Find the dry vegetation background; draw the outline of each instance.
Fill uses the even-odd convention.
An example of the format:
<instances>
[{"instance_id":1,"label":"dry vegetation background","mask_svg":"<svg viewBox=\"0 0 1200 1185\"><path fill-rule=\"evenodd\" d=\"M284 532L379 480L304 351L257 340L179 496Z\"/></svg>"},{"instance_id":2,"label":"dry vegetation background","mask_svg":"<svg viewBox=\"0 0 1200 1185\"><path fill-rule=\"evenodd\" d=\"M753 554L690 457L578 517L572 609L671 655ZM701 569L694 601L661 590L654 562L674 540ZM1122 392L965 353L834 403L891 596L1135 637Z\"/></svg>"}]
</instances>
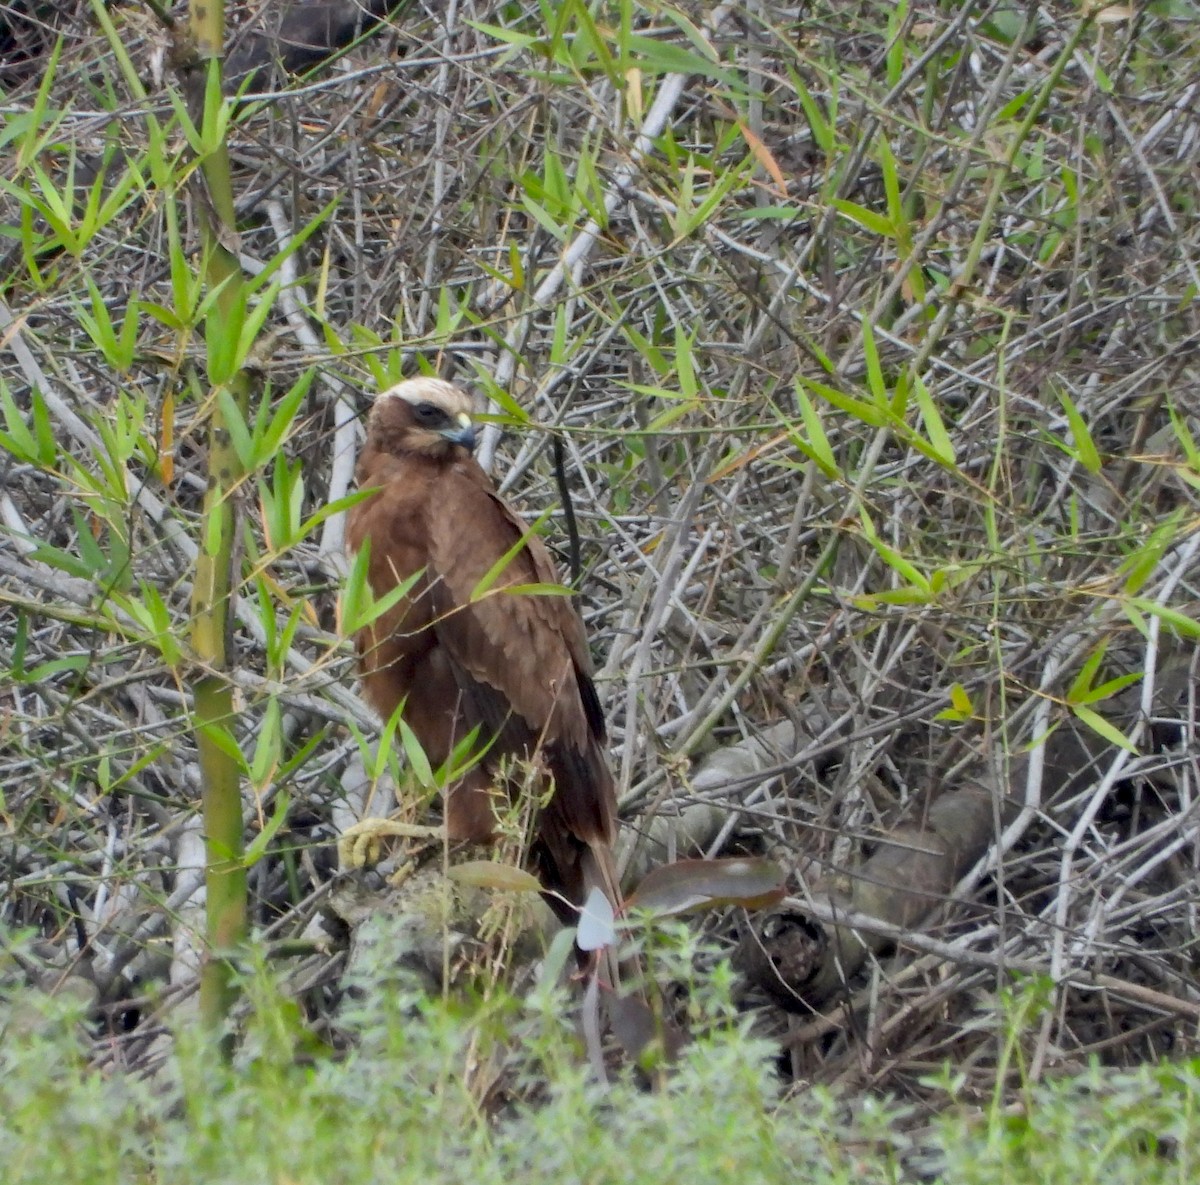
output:
<instances>
[{"instance_id":1,"label":"dry vegetation background","mask_svg":"<svg viewBox=\"0 0 1200 1185\"><path fill-rule=\"evenodd\" d=\"M552 444L558 443L578 536L580 605L590 626L635 861L657 863L688 853L768 852L794 872L790 900L763 916L716 910L694 924L746 973L736 998L798 1077L911 1090L947 1058L984 1094L1007 1056L1000 999L1024 983L1020 1042L1034 1074L1067 1070L1094 1054L1124 1064L1195 1049L1199 1018L1196 690L1200 461L1200 23L1187 0L1083 9L1072 3L634 4L410 4L329 66L241 108L232 136L244 269L256 275L298 234L304 240L259 290L264 322L252 358L269 409L310 370L312 384L236 498L244 529L235 678L256 933L270 943L314 1023L336 1007L346 935L325 917L339 832L362 813L374 723L355 697L350 655L335 637L338 520L306 521L346 490L360 415L374 390L422 367L475 385L496 415L482 450L505 489L531 514L561 503ZM96 1056L136 1063L194 985L203 866L186 638L211 393L197 327L195 188L173 107L170 38L149 6L5 7L0 200L0 518L0 882L4 926L41 936L23 973L49 989L71 981L107 1019ZM235 4L234 48L256 27L282 9ZM571 529L559 509L549 535L569 567ZM167 131L157 150L146 132L149 110Z\"/></svg>"}]
</instances>

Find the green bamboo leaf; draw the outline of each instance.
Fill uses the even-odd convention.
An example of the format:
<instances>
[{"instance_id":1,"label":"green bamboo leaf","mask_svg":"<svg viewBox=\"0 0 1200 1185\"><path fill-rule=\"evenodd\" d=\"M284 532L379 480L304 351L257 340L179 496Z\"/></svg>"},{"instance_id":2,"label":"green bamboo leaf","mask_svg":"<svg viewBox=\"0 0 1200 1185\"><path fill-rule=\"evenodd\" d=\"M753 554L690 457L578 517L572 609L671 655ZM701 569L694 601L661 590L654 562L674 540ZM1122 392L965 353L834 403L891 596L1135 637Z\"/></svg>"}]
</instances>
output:
<instances>
[{"instance_id":1,"label":"green bamboo leaf","mask_svg":"<svg viewBox=\"0 0 1200 1185\"><path fill-rule=\"evenodd\" d=\"M203 721L196 717L195 724L198 731L221 753L235 762L239 770L244 774L246 770L245 761L237 741L230 729L220 721Z\"/></svg>"},{"instance_id":2,"label":"green bamboo leaf","mask_svg":"<svg viewBox=\"0 0 1200 1185\"><path fill-rule=\"evenodd\" d=\"M1127 603L1135 609L1158 618L1170 627L1182 637L1192 639L1200 638L1200 622L1187 614L1143 597L1132 597Z\"/></svg>"},{"instance_id":3,"label":"green bamboo leaf","mask_svg":"<svg viewBox=\"0 0 1200 1185\"><path fill-rule=\"evenodd\" d=\"M182 95L174 86L166 89L166 97L173 109L176 124L182 132L190 148L197 158L203 155L202 149L203 143L200 131L192 119Z\"/></svg>"},{"instance_id":4,"label":"green bamboo leaf","mask_svg":"<svg viewBox=\"0 0 1200 1185\"><path fill-rule=\"evenodd\" d=\"M242 322L233 367L235 371L241 369L249 358L267 318L282 287L282 281L277 281L271 283L264 294L255 302Z\"/></svg>"},{"instance_id":5,"label":"green bamboo leaf","mask_svg":"<svg viewBox=\"0 0 1200 1185\"><path fill-rule=\"evenodd\" d=\"M195 312L196 319L205 321L205 352L208 380L213 387L221 387L231 382L236 374L238 353L246 312L244 292L232 282L237 278L232 275L206 289ZM219 299L230 286L235 289L229 302Z\"/></svg>"},{"instance_id":6,"label":"green bamboo leaf","mask_svg":"<svg viewBox=\"0 0 1200 1185\"><path fill-rule=\"evenodd\" d=\"M897 375L893 389L887 401L887 409L894 428L902 433L908 430L906 420L911 386L906 370L901 370Z\"/></svg>"},{"instance_id":7,"label":"green bamboo leaf","mask_svg":"<svg viewBox=\"0 0 1200 1185\"><path fill-rule=\"evenodd\" d=\"M910 586L900 588L888 589L864 595L861 599L861 607L874 611L880 605L910 606L930 604L934 598L931 592L918 586Z\"/></svg>"},{"instance_id":8,"label":"green bamboo leaf","mask_svg":"<svg viewBox=\"0 0 1200 1185\"><path fill-rule=\"evenodd\" d=\"M472 19L465 19L464 23L474 29L499 42L524 50L529 49L537 44L540 39L536 36L520 32L516 30Z\"/></svg>"},{"instance_id":9,"label":"green bamboo leaf","mask_svg":"<svg viewBox=\"0 0 1200 1185\"><path fill-rule=\"evenodd\" d=\"M91 0L92 15L102 30L120 69L121 76L135 98L144 103L147 96L140 71L133 63L125 42L113 23L107 4L102 0ZM175 88L167 88L169 93L173 93Z\"/></svg>"},{"instance_id":10,"label":"green bamboo leaf","mask_svg":"<svg viewBox=\"0 0 1200 1185\"><path fill-rule=\"evenodd\" d=\"M64 44L64 36L60 34L56 38L49 54L42 64L43 77L30 109L28 122L15 163L14 173L19 175L42 153L62 118L62 113L56 112L51 127L43 133L42 129L48 112L48 104Z\"/></svg>"},{"instance_id":11,"label":"green bamboo leaf","mask_svg":"<svg viewBox=\"0 0 1200 1185\"><path fill-rule=\"evenodd\" d=\"M62 549L45 542L35 541L36 546L30 554L32 558L43 564L77 578L91 580L95 569L83 561Z\"/></svg>"},{"instance_id":12,"label":"green bamboo leaf","mask_svg":"<svg viewBox=\"0 0 1200 1185\"><path fill-rule=\"evenodd\" d=\"M135 358L140 322L141 302L135 298L130 298L127 304L125 316L115 343L113 364L123 375L131 369Z\"/></svg>"},{"instance_id":13,"label":"green bamboo leaf","mask_svg":"<svg viewBox=\"0 0 1200 1185\"><path fill-rule=\"evenodd\" d=\"M25 671L24 660L28 644L28 635L29 615L23 608L17 607L15 615L16 619L10 648L9 661L9 670L12 677L19 682L24 677Z\"/></svg>"},{"instance_id":14,"label":"green bamboo leaf","mask_svg":"<svg viewBox=\"0 0 1200 1185\"><path fill-rule=\"evenodd\" d=\"M101 295L90 275L84 277L89 295L90 313L86 311L81 301L77 299L73 300L76 318L92 341L112 365L116 337L107 303Z\"/></svg>"},{"instance_id":15,"label":"green bamboo leaf","mask_svg":"<svg viewBox=\"0 0 1200 1185\"><path fill-rule=\"evenodd\" d=\"M93 659L87 654L77 654L46 661L25 672L21 681L28 684L36 684L64 673L78 673L87 669Z\"/></svg>"},{"instance_id":16,"label":"green bamboo leaf","mask_svg":"<svg viewBox=\"0 0 1200 1185\"><path fill-rule=\"evenodd\" d=\"M649 338L639 332L636 327L622 322L621 331L637 353L659 377L663 377L670 373L672 367L665 355Z\"/></svg>"},{"instance_id":17,"label":"green bamboo leaf","mask_svg":"<svg viewBox=\"0 0 1200 1185\"><path fill-rule=\"evenodd\" d=\"M1007 124L1013 120L1020 112L1026 108L1034 97L1034 90L1027 90L1019 93L999 108L994 119L993 126L999 127Z\"/></svg>"},{"instance_id":18,"label":"green bamboo leaf","mask_svg":"<svg viewBox=\"0 0 1200 1185\"><path fill-rule=\"evenodd\" d=\"M250 473L257 467L253 437L246 423L239 403L227 388L221 386L215 394L222 419L222 426L228 433L243 470Z\"/></svg>"},{"instance_id":19,"label":"green bamboo leaf","mask_svg":"<svg viewBox=\"0 0 1200 1185\"><path fill-rule=\"evenodd\" d=\"M803 212L802 208L797 206L775 205L769 205L737 211L733 216L740 220L748 222L767 221L792 222L802 216Z\"/></svg>"},{"instance_id":20,"label":"green bamboo leaf","mask_svg":"<svg viewBox=\"0 0 1200 1185\"><path fill-rule=\"evenodd\" d=\"M917 377L914 381L914 394L929 442L936 456L946 466L952 468L956 467L956 454L953 444L934 401L921 379Z\"/></svg>"},{"instance_id":21,"label":"green bamboo leaf","mask_svg":"<svg viewBox=\"0 0 1200 1185\"><path fill-rule=\"evenodd\" d=\"M360 502L370 498L374 492L370 490L358 490L334 501L323 505L301 524L295 536L296 542L306 538L331 515L341 513ZM293 510L298 521L304 494L304 487L301 479L292 490Z\"/></svg>"},{"instance_id":22,"label":"green bamboo leaf","mask_svg":"<svg viewBox=\"0 0 1200 1185\"><path fill-rule=\"evenodd\" d=\"M1181 507L1169 514L1167 519L1154 529L1148 537L1121 565L1118 571L1125 576L1123 591L1128 595L1135 595L1157 570L1165 553L1174 543L1183 524L1185 509Z\"/></svg>"},{"instance_id":23,"label":"green bamboo leaf","mask_svg":"<svg viewBox=\"0 0 1200 1185\"><path fill-rule=\"evenodd\" d=\"M622 75L618 70L604 38L585 4L577 0L570 0L570 6L579 25L579 32L574 41L580 50L589 50L612 85L619 88L623 83Z\"/></svg>"},{"instance_id":24,"label":"green bamboo leaf","mask_svg":"<svg viewBox=\"0 0 1200 1185\"><path fill-rule=\"evenodd\" d=\"M481 384L487 397L501 408L503 412L514 425L525 426L532 424L532 418L509 392L495 383L491 378L485 375L481 377Z\"/></svg>"},{"instance_id":25,"label":"green bamboo leaf","mask_svg":"<svg viewBox=\"0 0 1200 1185\"><path fill-rule=\"evenodd\" d=\"M682 325L676 325L674 337L675 347L675 364L681 394L688 399L696 399L699 390L695 373L693 353L694 337L690 335Z\"/></svg>"},{"instance_id":26,"label":"green bamboo leaf","mask_svg":"<svg viewBox=\"0 0 1200 1185\"><path fill-rule=\"evenodd\" d=\"M168 261L172 285L173 307L169 309L160 305L150 306L157 310L156 316L171 328L195 325L199 319L198 308L203 294L203 282L198 273L193 270L186 253L178 248L168 251Z\"/></svg>"},{"instance_id":27,"label":"green bamboo leaf","mask_svg":"<svg viewBox=\"0 0 1200 1185\"><path fill-rule=\"evenodd\" d=\"M607 230L609 218L604 202L605 186L597 169L594 151L581 149L576 168L575 187L576 198L601 230Z\"/></svg>"},{"instance_id":28,"label":"green bamboo leaf","mask_svg":"<svg viewBox=\"0 0 1200 1185\"><path fill-rule=\"evenodd\" d=\"M205 79L204 105L201 129L201 143L197 154L202 158L212 155L224 148L233 108L232 103L223 93L220 59L213 57L206 62L207 69Z\"/></svg>"},{"instance_id":29,"label":"green bamboo leaf","mask_svg":"<svg viewBox=\"0 0 1200 1185\"><path fill-rule=\"evenodd\" d=\"M280 830L286 820L290 802L287 794L281 791L275 798L272 813L263 827L246 848L241 860L242 866L248 869L257 863L266 853L268 846Z\"/></svg>"},{"instance_id":30,"label":"green bamboo leaf","mask_svg":"<svg viewBox=\"0 0 1200 1185\"><path fill-rule=\"evenodd\" d=\"M265 267L254 276L247 278L245 285L247 293L252 294L264 288L288 259L297 253L338 207L341 197L335 196L307 222L287 240L286 245L269 259Z\"/></svg>"},{"instance_id":31,"label":"green bamboo leaf","mask_svg":"<svg viewBox=\"0 0 1200 1185\"><path fill-rule=\"evenodd\" d=\"M630 65L634 65L647 74L681 74L705 77L727 85L737 82L735 73L712 60L675 43L638 34L630 34L627 45L630 56Z\"/></svg>"},{"instance_id":32,"label":"green bamboo leaf","mask_svg":"<svg viewBox=\"0 0 1200 1185\"><path fill-rule=\"evenodd\" d=\"M291 463L281 452L276 454L274 483L271 490L274 501L272 506L264 500L264 506L269 508L272 546L279 552L287 550L306 537L309 532L302 525L302 513L306 487L303 475L303 461L298 459Z\"/></svg>"},{"instance_id":33,"label":"green bamboo leaf","mask_svg":"<svg viewBox=\"0 0 1200 1185\"><path fill-rule=\"evenodd\" d=\"M137 196L139 178L137 172L131 167L122 168L114 179L111 175L110 164L116 153L115 143L106 154L104 168L92 186L86 216L86 236L89 240L102 230L108 227L113 221Z\"/></svg>"},{"instance_id":34,"label":"green bamboo leaf","mask_svg":"<svg viewBox=\"0 0 1200 1185\"><path fill-rule=\"evenodd\" d=\"M1188 462L1192 469L1200 473L1200 449L1191 433L1185 418L1180 415L1172 402L1168 408L1171 425L1176 438L1184 452Z\"/></svg>"},{"instance_id":35,"label":"green bamboo leaf","mask_svg":"<svg viewBox=\"0 0 1200 1185\"><path fill-rule=\"evenodd\" d=\"M397 727L401 740L402 747L409 765L419 785L427 789L432 789L436 787L433 770L428 757L412 729L401 716L397 721Z\"/></svg>"},{"instance_id":36,"label":"green bamboo leaf","mask_svg":"<svg viewBox=\"0 0 1200 1185\"><path fill-rule=\"evenodd\" d=\"M495 562L476 584L468 597L468 602L473 603L481 599L497 582L516 556L527 547L529 538L535 534L542 523L546 521L550 512L546 509L528 528Z\"/></svg>"},{"instance_id":37,"label":"green bamboo leaf","mask_svg":"<svg viewBox=\"0 0 1200 1185\"><path fill-rule=\"evenodd\" d=\"M618 384L622 389L649 397L670 401L682 401L688 398L680 390L648 384L642 384L626 382L622 382ZM688 400L687 406L696 406L696 400Z\"/></svg>"},{"instance_id":38,"label":"green bamboo leaf","mask_svg":"<svg viewBox=\"0 0 1200 1185\"><path fill-rule=\"evenodd\" d=\"M832 155L836 146L836 138L833 123L825 115L814 99L798 73L789 65L787 69L793 92L801 105L813 136L813 140L826 156Z\"/></svg>"},{"instance_id":39,"label":"green bamboo leaf","mask_svg":"<svg viewBox=\"0 0 1200 1185\"><path fill-rule=\"evenodd\" d=\"M892 89L898 85L903 74L906 43L902 35L906 25L908 6L907 0L899 0L889 9L887 27L887 49L885 55L887 86Z\"/></svg>"},{"instance_id":40,"label":"green bamboo leaf","mask_svg":"<svg viewBox=\"0 0 1200 1185\"><path fill-rule=\"evenodd\" d=\"M261 793L266 790L281 759L283 749L282 714L278 700L272 697L267 702L249 766L250 783Z\"/></svg>"},{"instance_id":41,"label":"green bamboo leaf","mask_svg":"<svg viewBox=\"0 0 1200 1185\"><path fill-rule=\"evenodd\" d=\"M300 407L307 395L316 372L315 368L309 367L278 403L273 413L270 406L269 394L265 394L254 428L254 469L268 464L277 457L284 441L290 432Z\"/></svg>"},{"instance_id":42,"label":"green bamboo leaf","mask_svg":"<svg viewBox=\"0 0 1200 1185\"><path fill-rule=\"evenodd\" d=\"M865 229L888 239L896 238L895 227L887 217L846 199L832 197L831 202L832 206L849 219Z\"/></svg>"},{"instance_id":43,"label":"green bamboo leaf","mask_svg":"<svg viewBox=\"0 0 1200 1185\"><path fill-rule=\"evenodd\" d=\"M901 198L901 187L895 157L885 135L881 131L876 138L876 155L879 160L888 210L889 220L897 232L897 236L900 241L906 242L910 240Z\"/></svg>"},{"instance_id":44,"label":"green bamboo leaf","mask_svg":"<svg viewBox=\"0 0 1200 1185\"><path fill-rule=\"evenodd\" d=\"M827 478L837 479L842 476L818 412L800 383L796 383L796 398L807 437L803 438L793 429L789 430L789 437L793 444L813 460Z\"/></svg>"},{"instance_id":45,"label":"green bamboo leaf","mask_svg":"<svg viewBox=\"0 0 1200 1185\"><path fill-rule=\"evenodd\" d=\"M1132 625L1145 640L1149 641L1151 634L1149 624L1143 614L1127 600L1122 602L1121 607L1123 612Z\"/></svg>"},{"instance_id":46,"label":"green bamboo leaf","mask_svg":"<svg viewBox=\"0 0 1200 1185\"><path fill-rule=\"evenodd\" d=\"M868 387L875 403L883 409L889 406L889 393L884 379L881 361L875 341L874 330L868 321L864 320L862 326L864 359L867 371Z\"/></svg>"},{"instance_id":47,"label":"green bamboo leaf","mask_svg":"<svg viewBox=\"0 0 1200 1185\"><path fill-rule=\"evenodd\" d=\"M456 743L450 755L435 774L435 780L439 786L454 782L479 764L496 742L496 738L492 737L483 745L478 744L482 729L482 725L476 725Z\"/></svg>"},{"instance_id":48,"label":"green bamboo leaf","mask_svg":"<svg viewBox=\"0 0 1200 1185\"><path fill-rule=\"evenodd\" d=\"M883 409L844 393L835 388L805 377L800 377L805 386L857 420L871 427L878 428L889 422L890 417Z\"/></svg>"},{"instance_id":49,"label":"green bamboo leaf","mask_svg":"<svg viewBox=\"0 0 1200 1185\"><path fill-rule=\"evenodd\" d=\"M1100 702L1141 681L1144 677L1141 672L1133 672L1115 677L1079 695L1078 703L1089 704Z\"/></svg>"},{"instance_id":50,"label":"green bamboo leaf","mask_svg":"<svg viewBox=\"0 0 1200 1185\"><path fill-rule=\"evenodd\" d=\"M424 575L423 568L398 583L395 587L379 598L374 597L368 579L370 555L370 541L368 537L355 556L342 591L340 602L341 633L345 635L356 633L378 619L382 615L388 612L404 598L408 596Z\"/></svg>"},{"instance_id":51,"label":"green bamboo leaf","mask_svg":"<svg viewBox=\"0 0 1200 1185\"><path fill-rule=\"evenodd\" d=\"M44 469L52 469L57 461L57 441L45 402L37 388L31 391L29 419L33 424L27 423L25 414L16 402L7 384L0 378L0 402L7 432L0 432L0 446L22 462Z\"/></svg>"},{"instance_id":52,"label":"green bamboo leaf","mask_svg":"<svg viewBox=\"0 0 1200 1185\"><path fill-rule=\"evenodd\" d=\"M1136 747L1119 729L1090 708L1080 704L1074 704L1069 706L1074 715L1082 722L1107 741L1133 754L1139 753Z\"/></svg>"},{"instance_id":53,"label":"green bamboo leaf","mask_svg":"<svg viewBox=\"0 0 1200 1185\"><path fill-rule=\"evenodd\" d=\"M1101 458L1085 421L1065 389L1057 388L1056 393L1064 408L1070 429L1074 446L1073 456L1089 473L1098 474L1102 466Z\"/></svg>"},{"instance_id":54,"label":"green bamboo leaf","mask_svg":"<svg viewBox=\"0 0 1200 1185\"><path fill-rule=\"evenodd\" d=\"M650 420L646 425L644 431L648 433L659 432L669 427L693 412L703 407L703 402L697 399L682 403L676 402L666 408Z\"/></svg>"},{"instance_id":55,"label":"green bamboo leaf","mask_svg":"<svg viewBox=\"0 0 1200 1185\"><path fill-rule=\"evenodd\" d=\"M330 726L326 725L316 731L297 749L280 766L277 772L276 783L283 783L293 777L295 773L306 765L309 759L329 741Z\"/></svg>"},{"instance_id":56,"label":"green bamboo leaf","mask_svg":"<svg viewBox=\"0 0 1200 1185\"><path fill-rule=\"evenodd\" d=\"M1066 697L1068 703L1074 703L1087 693L1091 687L1093 679L1103 660L1107 649L1107 641L1101 641L1085 661L1082 667L1069 688Z\"/></svg>"},{"instance_id":57,"label":"green bamboo leaf","mask_svg":"<svg viewBox=\"0 0 1200 1185\"><path fill-rule=\"evenodd\" d=\"M918 591L923 597L928 598L931 593L930 583L927 577L897 550L886 543L876 535L872 534L867 536L872 547L893 571L912 588ZM877 598L884 599L889 595L886 591L874 594Z\"/></svg>"},{"instance_id":58,"label":"green bamboo leaf","mask_svg":"<svg viewBox=\"0 0 1200 1185\"><path fill-rule=\"evenodd\" d=\"M31 172L38 185L43 215L54 220L53 225L61 224L70 232L73 215L73 205L64 195L73 191L74 156L72 153L68 165L68 174L64 193L60 193L40 164L33 161Z\"/></svg>"},{"instance_id":59,"label":"green bamboo leaf","mask_svg":"<svg viewBox=\"0 0 1200 1185\"><path fill-rule=\"evenodd\" d=\"M575 594L571 588L559 584L549 583L526 583L520 584L506 585L495 591L500 594L511 595L570 597Z\"/></svg>"},{"instance_id":60,"label":"green bamboo leaf","mask_svg":"<svg viewBox=\"0 0 1200 1185\"><path fill-rule=\"evenodd\" d=\"M557 241L565 241L566 231L551 215L542 205L536 202L527 194L522 194L521 198L522 204L526 211L541 227Z\"/></svg>"},{"instance_id":61,"label":"green bamboo leaf","mask_svg":"<svg viewBox=\"0 0 1200 1185\"><path fill-rule=\"evenodd\" d=\"M143 582L140 586L147 623L152 634L152 639L162 654L164 659L170 667L177 668L183 659L183 650L176 635L176 630L170 609L159 591L154 585ZM131 604L137 603L131 600Z\"/></svg>"},{"instance_id":62,"label":"green bamboo leaf","mask_svg":"<svg viewBox=\"0 0 1200 1185\"><path fill-rule=\"evenodd\" d=\"M511 271L511 286L519 292L525 289L525 271L521 252L515 239L511 239L508 245L509 264Z\"/></svg>"},{"instance_id":63,"label":"green bamboo leaf","mask_svg":"<svg viewBox=\"0 0 1200 1185\"><path fill-rule=\"evenodd\" d=\"M550 349L551 364L556 367L567 365L574 352L576 344L573 340L573 335L569 334L568 308L566 304L560 304L554 309L553 324L553 331Z\"/></svg>"},{"instance_id":64,"label":"green bamboo leaf","mask_svg":"<svg viewBox=\"0 0 1200 1185\"><path fill-rule=\"evenodd\" d=\"M691 202L681 203L677 231L681 237L685 237L704 225L736 187L743 187L752 175L756 163L752 154L748 154L717 175L716 183L710 187L706 195L695 208L688 213L684 213L685 204L690 210Z\"/></svg>"}]
</instances>

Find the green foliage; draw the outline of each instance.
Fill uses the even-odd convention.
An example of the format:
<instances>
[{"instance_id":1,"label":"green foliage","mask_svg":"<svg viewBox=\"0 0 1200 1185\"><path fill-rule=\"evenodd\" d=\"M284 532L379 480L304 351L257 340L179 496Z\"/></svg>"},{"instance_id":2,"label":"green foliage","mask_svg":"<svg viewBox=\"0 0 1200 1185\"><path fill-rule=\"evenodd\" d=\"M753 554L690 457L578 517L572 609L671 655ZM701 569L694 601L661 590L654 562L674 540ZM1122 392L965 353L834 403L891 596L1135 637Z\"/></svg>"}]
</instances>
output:
<instances>
[{"instance_id":1,"label":"green foliage","mask_svg":"<svg viewBox=\"0 0 1200 1185\"><path fill-rule=\"evenodd\" d=\"M19 461L52 470L57 459L58 448L50 418L43 397L35 389L31 394L29 420L17 405L7 385L0 379L0 405L3 409L7 432L0 434L0 446Z\"/></svg>"},{"instance_id":2,"label":"green foliage","mask_svg":"<svg viewBox=\"0 0 1200 1185\"><path fill-rule=\"evenodd\" d=\"M834 1185L884 1185L912 1179L988 1184L1180 1182L1192 1179L1200 1136L1200 1067L1190 1063L1115 1075L1098 1070L1030 1089L1020 1113L996 1103L981 1116L969 1105L955 1104L931 1131L915 1135L906 1109L889 1100L866 1098L856 1104L816 1087L783 1094L774 1076L771 1047L730 1021L720 987L701 987L692 1001L695 1038L655 1091L628 1075L604 1090L579 1066L576 1037L562 1020L563 989L543 983L523 1002L498 993L471 1007L429 999L378 958L360 973L361 996L344 1001L338 1024L354 1044L339 1055L309 1035L298 1007L259 966L243 981L249 1004L240 1052L228 1065L190 1025L181 1025L174 1050L150 1077L90 1070L81 1052L82 1022L77 1005L16 990L8 998L4 1039L0 1044L0 1151L7 1185L39 1183L133 1185L244 1185L245 1181L340 1182L428 1181L657 1183L662 1182L820 1181ZM508 1091L532 1097L496 1107L495 1075Z\"/></svg>"}]
</instances>

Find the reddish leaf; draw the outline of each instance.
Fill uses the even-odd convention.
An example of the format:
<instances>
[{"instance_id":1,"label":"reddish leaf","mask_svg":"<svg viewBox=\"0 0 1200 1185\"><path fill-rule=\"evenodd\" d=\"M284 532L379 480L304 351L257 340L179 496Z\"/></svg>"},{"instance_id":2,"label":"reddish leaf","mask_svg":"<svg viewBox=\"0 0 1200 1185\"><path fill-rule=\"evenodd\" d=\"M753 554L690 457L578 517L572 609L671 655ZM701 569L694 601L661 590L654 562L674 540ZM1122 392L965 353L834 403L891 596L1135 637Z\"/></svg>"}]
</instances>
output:
<instances>
[{"instance_id":1,"label":"reddish leaf","mask_svg":"<svg viewBox=\"0 0 1200 1185\"><path fill-rule=\"evenodd\" d=\"M542 887L538 879L531 874L515 866L491 861L478 860L465 862L451 866L447 873L449 879L469 886L516 892L540 892Z\"/></svg>"},{"instance_id":2,"label":"reddish leaf","mask_svg":"<svg viewBox=\"0 0 1200 1185\"><path fill-rule=\"evenodd\" d=\"M668 915L729 904L755 909L775 904L784 896L786 873L775 861L749 857L712 860L684 860L654 869L643 880L626 904L659 915Z\"/></svg>"}]
</instances>

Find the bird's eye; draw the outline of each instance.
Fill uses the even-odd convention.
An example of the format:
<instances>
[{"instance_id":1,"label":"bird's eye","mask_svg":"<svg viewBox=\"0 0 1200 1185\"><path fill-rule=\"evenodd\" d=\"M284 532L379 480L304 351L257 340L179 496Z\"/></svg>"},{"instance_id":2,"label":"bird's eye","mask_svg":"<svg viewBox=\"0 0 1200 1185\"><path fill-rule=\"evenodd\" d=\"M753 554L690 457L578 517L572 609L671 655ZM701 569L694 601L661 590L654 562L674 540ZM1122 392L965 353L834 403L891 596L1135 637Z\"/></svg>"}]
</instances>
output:
<instances>
[{"instance_id":1,"label":"bird's eye","mask_svg":"<svg viewBox=\"0 0 1200 1185\"><path fill-rule=\"evenodd\" d=\"M440 423L447 418L444 410L431 403L423 402L415 405L414 414L418 422L425 425L432 425Z\"/></svg>"}]
</instances>

